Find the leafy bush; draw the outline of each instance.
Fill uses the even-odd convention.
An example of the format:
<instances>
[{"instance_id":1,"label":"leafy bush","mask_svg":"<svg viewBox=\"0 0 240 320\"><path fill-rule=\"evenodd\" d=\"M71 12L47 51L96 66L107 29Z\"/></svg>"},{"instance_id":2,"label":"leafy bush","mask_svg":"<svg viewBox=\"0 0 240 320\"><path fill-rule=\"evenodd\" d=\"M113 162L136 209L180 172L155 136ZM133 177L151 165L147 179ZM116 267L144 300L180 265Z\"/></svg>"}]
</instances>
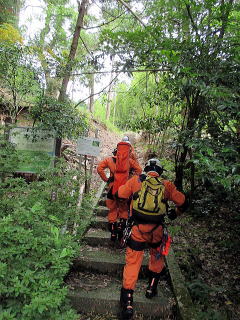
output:
<instances>
[{"instance_id":1,"label":"leafy bush","mask_svg":"<svg viewBox=\"0 0 240 320\"><path fill-rule=\"evenodd\" d=\"M1 217L0 224L0 238L2 249L1 248L0 269L1 285L0 289L2 304L2 310L7 310L12 317L19 319L74 319L74 314L68 311L64 305L67 290L63 285L63 278L67 272L72 258L77 247L69 235L61 235L60 230L45 218L46 213L40 202L29 208L18 203L12 211L12 213Z\"/></svg>"},{"instance_id":2,"label":"leafy bush","mask_svg":"<svg viewBox=\"0 0 240 320\"><path fill-rule=\"evenodd\" d=\"M51 130L57 137L68 138L75 138L82 134L86 130L88 121L86 111L76 108L73 104L68 101L64 102L59 102L56 98L40 95L36 97L34 106L31 108L30 115L34 121L38 129L44 129Z\"/></svg>"},{"instance_id":3,"label":"leafy bush","mask_svg":"<svg viewBox=\"0 0 240 320\"><path fill-rule=\"evenodd\" d=\"M40 179L29 184L22 178L5 177L0 186L1 201L0 206L0 240L1 246L0 269L0 298L1 302L0 313L0 319L40 320L45 319L53 320L76 319L75 313L66 302L67 289L64 284L64 280L72 260L76 254L79 247L77 240L84 232L91 219L91 202L89 198L87 208L76 208L79 186L79 182L76 171L67 169L65 165L60 162L57 168L41 175ZM78 226L74 237L72 230L73 225ZM53 190L55 194L56 200L51 201L51 197Z\"/></svg>"},{"instance_id":4,"label":"leafy bush","mask_svg":"<svg viewBox=\"0 0 240 320\"><path fill-rule=\"evenodd\" d=\"M192 139L192 141L188 143L188 146L192 147L193 151L193 156L189 163L191 162L194 163L196 171L196 180L201 184L206 186L208 190L215 193L219 193L219 198L223 197L223 192L229 191L238 193L239 189L240 181L240 167L238 163L238 154L237 145L234 144L234 142L228 143L225 141L214 141L208 138L203 138L201 139Z\"/></svg>"}]
</instances>

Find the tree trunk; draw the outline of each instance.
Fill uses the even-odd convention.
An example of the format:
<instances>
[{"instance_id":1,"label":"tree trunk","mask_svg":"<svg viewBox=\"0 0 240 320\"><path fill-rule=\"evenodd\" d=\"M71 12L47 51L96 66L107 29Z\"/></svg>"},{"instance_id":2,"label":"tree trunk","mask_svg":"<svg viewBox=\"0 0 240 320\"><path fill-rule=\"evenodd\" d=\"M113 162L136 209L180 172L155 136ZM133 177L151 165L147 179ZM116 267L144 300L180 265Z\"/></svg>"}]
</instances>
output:
<instances>
[{"instance_id":1,"label":"tree trunk","mask_svg":"<svg viewBox=\"0 0 240 320\"><path fill-rule=\"evenodd\" d=\"M19 24L19 18L20 14L21 4L20 0L14 0L13 3L14 3L14 7L13 10L15 19L15 23L18 28Z\"/></svg>"},{"instance_id":2,"label":"tree trunk","mask_svg":"<svg viewBox=\"0 0 240 320\"><path fill-rule=\"evenodd\" d=\"M73 63L76 53L77 50L80 33L81 30L83 26L83 18L87 11L87 7L89 2L89 0L82 0L81 4L79 5L78 12L78 16L76 24L72 42L70 52L68 58L68 59L65 70L65 75L62 81L62 83L58 99L59 102L64 102L66 97L67 88L70 78L71 73L73 68ZM57 138L56 141L56 147L55 154L56 156L60 157L61 153L61 138Z\"/></svg>"},{"instance_id":3,"label":"tree trunk","mask_svg":"<svg viewBox=\"0 0 240 320\"><path fill-rule=\"evenodd\" d=\"M112 86L110 85L107 97L106 112L106 119L109 120L111 112L111 97L112 99L111 90Z\"/></svg>"},{"instance_id":4,"label":"tree trunk","mask_svg":"<svg viewBox=\"0 0 240 320\"><path fill-rule=\"evenodd\" d=\"M114 101L114 105L113 116L113 124L115 125L116 111L116 92L114 92L114 98L113 96Z\"/></svg>"},{"instance_id":5,"label":"tree trunk","mask_svg":"<svg viewBox=\"0 0 240 320\"><path fill-rule=\"evenodd\" d=\"M94 85L94 74L90 74L89 77L89 85L90 93L89 108L90 113L94 114L93 113L94 111L94 95L95 91L93 90L95 90Z\"/></svg>"},{"instance_id":6,"label":"tree trunk","mask_svg":"<svg viewBox=\"0 0 240 320\"><path fill-rule=\"evenodd\" d=\"M184 165L188 151L187 145L186 147L184 144L183 149L182 153L181 151L178 161L175 164L175 171L176 177L175 182L174 182L178 190L182 191L183 189L183 181Z\"/></svg>"},{"instance_id":7,"label":"tree trunk","mask_svg":"<svg viewBox=\"0 0 240 320\"><path fill-rule=\"evenodd\" d=\"M114 59L113 57L112 64L112 69L110 79L110 83L108 92L107 96L106 113L106 119L109 120L111 112L111 106L112 94L111 90L112 91L113 84L114 70L113 72L114 68Z\"/></svg>"},{"instance_id":8,"label":"tree trunk","mask_svg":"<svg viewBox=\"0 0 240 320\"><path fill-rule=\"evenodd\" d=\"M185 128L182 128L182 130L188 130L189 134L193 135L194 133L193 134L194 123L198 120L200 112L202 111L201 106L203 105L203 101L200 99L199 95L199 91L198 91L190 97L187 93L186 95L187 105L187 123ZM185 140L182 144L182 151L177 150L176 152L175 159L175 172L176 176L175 183L176 187L181 191L183 190L184 167L188 152L190 152L189 147L186 146L186 142ZM188 139L191 138L188 134Z\"/></svg>"}]
</instances>

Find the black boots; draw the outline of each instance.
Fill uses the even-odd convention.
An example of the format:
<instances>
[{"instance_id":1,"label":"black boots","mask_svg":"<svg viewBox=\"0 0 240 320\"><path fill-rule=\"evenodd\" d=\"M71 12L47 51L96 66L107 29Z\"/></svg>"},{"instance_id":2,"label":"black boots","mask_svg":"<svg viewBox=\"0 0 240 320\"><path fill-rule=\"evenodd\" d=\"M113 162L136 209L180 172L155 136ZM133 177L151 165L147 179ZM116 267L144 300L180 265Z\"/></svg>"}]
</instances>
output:
<instances>
[{"instance_id":1,"label":"black boots","mask_svg":"<svg viewBox=\"0 0 240 320\"><path fill-rule=\"evenodd\" d=\"M117 223L115 222L113 223L109 223L108 225L108 229L111 233L111 241L115 242L116 241L118 232L116 231L118 231L117 228Z\"/></svg>"},{"instance_id":2,"label":"black boots","mask_svg":"<svg viewBox=\"0 0 240 320\"><path fill-rule=\"evenodd\" d=\"M146 292L146 298L148 298L150 299L157 295L157 286L159 281L160 275L160 273L156 273L151 271L149 271L149 279L148 286Z\"/></svg>"},{"instance_id":3,"label":"black boots","mask_svg":"<svg viewBox=\"0 0 240 320\"><path fill-rule=\"evenodd\" d=\"M123 320L127 319L131 319L133 315L133 293L134 291L130 289L127 289L121 288L120 305L121 303L122 311L122 318Z\"/></svg>"}]
</instances>

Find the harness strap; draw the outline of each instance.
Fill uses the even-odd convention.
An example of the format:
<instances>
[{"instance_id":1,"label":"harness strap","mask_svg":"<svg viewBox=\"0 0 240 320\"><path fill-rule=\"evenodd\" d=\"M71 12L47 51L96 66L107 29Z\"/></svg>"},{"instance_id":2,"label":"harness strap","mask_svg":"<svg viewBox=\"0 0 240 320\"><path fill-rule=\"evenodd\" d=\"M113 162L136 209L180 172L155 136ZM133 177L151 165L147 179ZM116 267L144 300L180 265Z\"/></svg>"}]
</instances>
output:
<instances>
[{"instance_id":1,"label":"harness strap","mask_svg":"<svg viewBox=\"0 0 240 320\"><path fill-rule=\"evenodd\" d=\"M127 241L127 246L131 248L133 250L137 251L141 251L147 248L148 247L152 248L156 248L160 246L162 242L162 240L161 240L158 242L154 243L150 242L145 242L147 241L142 242L134 240L130 237ZM143 235L146 234L151 233L155 230L161 225L162 225L164 229L164 225L162 224L158 224L153 227L151 231L147 232L143 232L139 230L139 226L137 223L133 223L138 227L139 232ZM153 238L153 234L152 234L152 238Z\"/></svg>"},{"instance_id":2,"label":"harness strap","mask_svg":"<svg viewBox=\"0 0 240 320\"><path fill-rule=\"evenodd\" d=\"M161 245L162 241L161 239L161 241L155 243L151 243L147 244L152 248L155 249L159 247Z\"/></svg>"},{"instance_id":3,"label":"harness strap","mask_svg":"<svg viewBox=\"0 0 240 320\"><path fill-rule=\"evenodd\" d=\"M146 242L142 242L136 241L131 238L129 238L127 242L127 246L133 250L138 251L142 251L147 248L147 244Z\"/></svg>"}]
</instances>

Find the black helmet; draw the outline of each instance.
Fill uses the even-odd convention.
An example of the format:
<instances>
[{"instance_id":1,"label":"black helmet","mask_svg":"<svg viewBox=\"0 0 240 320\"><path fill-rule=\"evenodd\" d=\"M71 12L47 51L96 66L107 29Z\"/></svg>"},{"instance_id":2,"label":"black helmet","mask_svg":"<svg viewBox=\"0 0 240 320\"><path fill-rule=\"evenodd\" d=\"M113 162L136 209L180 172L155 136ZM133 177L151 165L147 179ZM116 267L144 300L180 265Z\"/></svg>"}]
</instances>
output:
<instances>
[{"instance_id":1,"label":"black helmet","mask_svg":"<svg viewBox=\"0 0 240 320\"><path fill-rule=\"evenodd\" d=\"M155 158L151 158L153 159L149 159L145 165L144 171L147 173L147 172L154 171L158 173L160 176L164 170L165 171L159 160Z\"/></svg>"}]
</instances>

